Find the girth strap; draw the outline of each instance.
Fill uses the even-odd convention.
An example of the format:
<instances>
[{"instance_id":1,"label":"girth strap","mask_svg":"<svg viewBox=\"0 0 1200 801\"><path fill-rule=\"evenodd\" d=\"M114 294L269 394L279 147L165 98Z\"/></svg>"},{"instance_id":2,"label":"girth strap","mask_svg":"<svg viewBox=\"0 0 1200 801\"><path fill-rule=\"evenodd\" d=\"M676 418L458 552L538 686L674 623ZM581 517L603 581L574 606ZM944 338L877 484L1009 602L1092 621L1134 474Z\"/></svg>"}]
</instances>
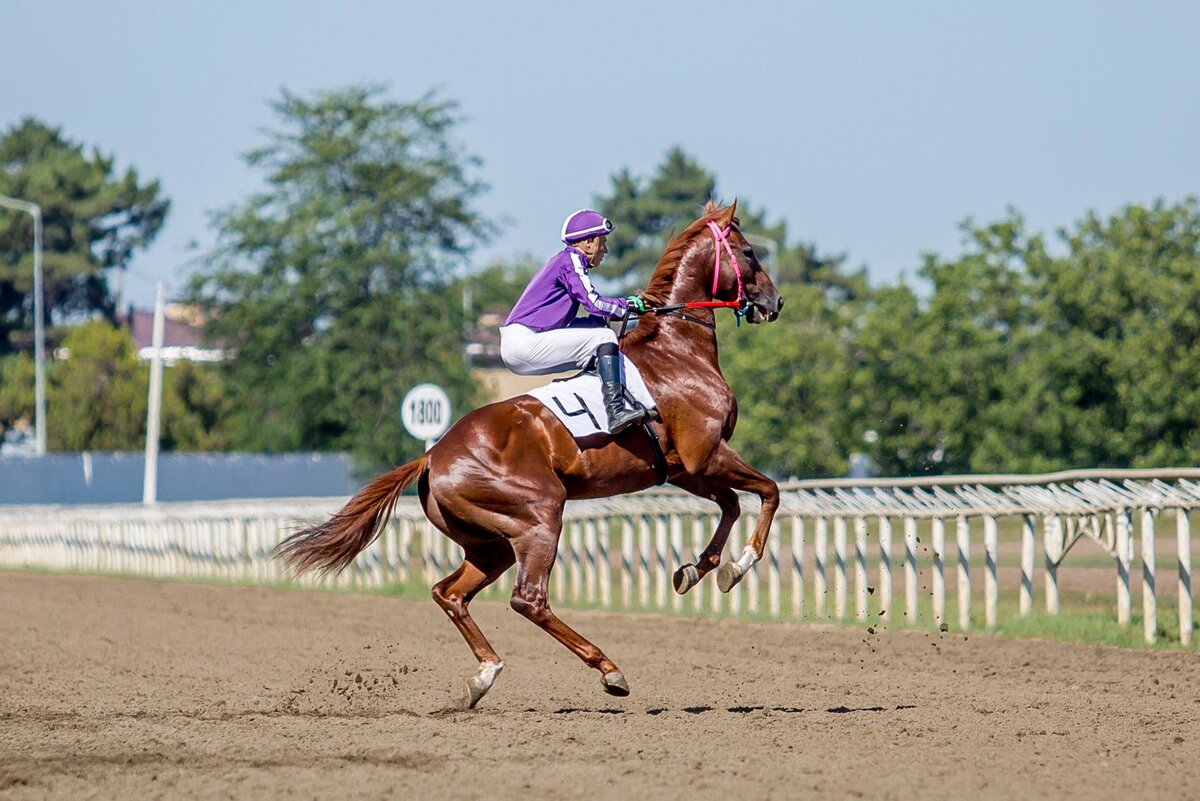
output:
<instances>
[{"instance_id":1,"label":"girth strap","mask_svg":"<svg viewBox=\"0 0 1200 801\"><path fill-rule=\"evenodd\" d=\"M660 486L666 483L668 476L667 464L664 451L659 437L653 426L653 420L658 417L656 410L652 411L647 409L638 401L632 395L627 388L623 388L625 400L633 407L645 410L647 414L643 419L641 425L650 441L654 455L654 465L658 480L656 484Z\"/></svg>"},{"instance_id":2,"label":"girth strap","mask_svg":"<svg viewBox=\"0 0 1200 801\"><path fill-rule=\"evenodd\" d=\"M667 482L668 474L665 454L662 447L661 442L654 428L651 420L648 418L642 421L642 426L646 433L649 439L654 452L655 462L655 468L658 480L657 483L660 486Z\"/></svg>"}]
</instances>

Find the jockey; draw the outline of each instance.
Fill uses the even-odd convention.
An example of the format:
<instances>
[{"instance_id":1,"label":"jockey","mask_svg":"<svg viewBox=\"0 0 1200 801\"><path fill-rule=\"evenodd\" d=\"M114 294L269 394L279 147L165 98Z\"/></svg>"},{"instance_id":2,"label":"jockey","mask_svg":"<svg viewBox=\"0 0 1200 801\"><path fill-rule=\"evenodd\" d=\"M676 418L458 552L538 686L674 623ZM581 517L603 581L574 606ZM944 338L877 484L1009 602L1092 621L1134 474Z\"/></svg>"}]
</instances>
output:
<instances>
[{"instance_id":1,"label":"jockey","mask_svg":"<svg viewBox=\"0 0 1200 801\"><path fill-rule=\"evenodd\" d=\"M551 258L533 278L501 327L501 357L505 364L517 375L539 375L586 367L595 356L611 435L615 435L646 417L646 411L629 407L625 402L623 369L616 335L608 326L608 319L622 317L631 306L641 312L646 311L643 299L633 295L623 298L603 296L595 290L589 278L589 271L600 264L607 253L606 239L614 225L597 211L584 209L567 216L560 235L566 247ZM581 304L588 314L576 317Z\"/></svg>"}]
</instances>

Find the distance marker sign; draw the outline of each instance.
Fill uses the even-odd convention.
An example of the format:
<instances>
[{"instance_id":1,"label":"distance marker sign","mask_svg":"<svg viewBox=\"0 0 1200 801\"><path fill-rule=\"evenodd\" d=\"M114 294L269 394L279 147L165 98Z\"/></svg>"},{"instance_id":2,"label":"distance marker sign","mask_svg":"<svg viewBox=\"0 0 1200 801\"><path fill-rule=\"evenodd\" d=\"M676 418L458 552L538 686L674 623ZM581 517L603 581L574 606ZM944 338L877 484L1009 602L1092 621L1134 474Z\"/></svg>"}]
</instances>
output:
<instances>
[{"instance_id":1,"label":"distance marker sign","mask_svg":"<svg viewBox=\"0 0 1200 801\"><path fill-rule=\"evenodd\" d=\"M416 385L403 399L401 413L403 425L410 434L416 438L426 441L428 447L449 428L451 417L451 408L449 396L441 387L430 383Z\"/></svg>"}]
</instances>

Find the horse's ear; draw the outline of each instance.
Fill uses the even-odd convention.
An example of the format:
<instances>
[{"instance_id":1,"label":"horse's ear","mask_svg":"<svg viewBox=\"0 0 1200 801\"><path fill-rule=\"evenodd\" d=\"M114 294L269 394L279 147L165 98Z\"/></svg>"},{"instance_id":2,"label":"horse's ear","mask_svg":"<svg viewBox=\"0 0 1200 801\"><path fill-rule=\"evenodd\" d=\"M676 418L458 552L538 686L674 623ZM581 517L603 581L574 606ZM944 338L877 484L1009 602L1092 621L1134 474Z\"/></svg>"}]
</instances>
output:
<instances>
[{"instance_id":1,"label":"horse's ear","mask_svg":"<svg viewBox=\"0 0 1200 801\"><path fill-rule=\"evenodd\" d=\"M718 209L711 198L706 202L705 211L704 210L705 215L713 213Z\"/></svg>"},{"instance_id":2,"label":"horse's ear","mask_svg":"<svg viewBox=\"0 0 1200 801\"><path fill-rule=\"evenodd\" d=\"M735 199L732 204L724 209L722 211L717 220L718 224L723 228L730 226L733 222L736 215L737 200Z\"/></svg>"}]
</instances>

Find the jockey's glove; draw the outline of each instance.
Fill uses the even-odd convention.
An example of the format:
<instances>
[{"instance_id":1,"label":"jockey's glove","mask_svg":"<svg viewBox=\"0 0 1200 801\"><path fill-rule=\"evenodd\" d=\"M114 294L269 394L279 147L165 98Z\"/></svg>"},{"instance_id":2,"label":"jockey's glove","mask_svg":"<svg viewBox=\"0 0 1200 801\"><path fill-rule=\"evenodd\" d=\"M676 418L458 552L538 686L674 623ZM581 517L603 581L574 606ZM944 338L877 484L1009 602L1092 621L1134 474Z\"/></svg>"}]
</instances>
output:
<instances>
[{"instance_id":1,"label":"jockey's glove","mask_svg":"<svg viewBox=\"0 0 1200 801\"><path fill-rule=\"evenodd\" d=\"M630 295L625 299L629 306L634 307L640 313L644 313L646 310L646 305L644 301L641 297L634 295Z\"/></svg>"}]
</instances>

